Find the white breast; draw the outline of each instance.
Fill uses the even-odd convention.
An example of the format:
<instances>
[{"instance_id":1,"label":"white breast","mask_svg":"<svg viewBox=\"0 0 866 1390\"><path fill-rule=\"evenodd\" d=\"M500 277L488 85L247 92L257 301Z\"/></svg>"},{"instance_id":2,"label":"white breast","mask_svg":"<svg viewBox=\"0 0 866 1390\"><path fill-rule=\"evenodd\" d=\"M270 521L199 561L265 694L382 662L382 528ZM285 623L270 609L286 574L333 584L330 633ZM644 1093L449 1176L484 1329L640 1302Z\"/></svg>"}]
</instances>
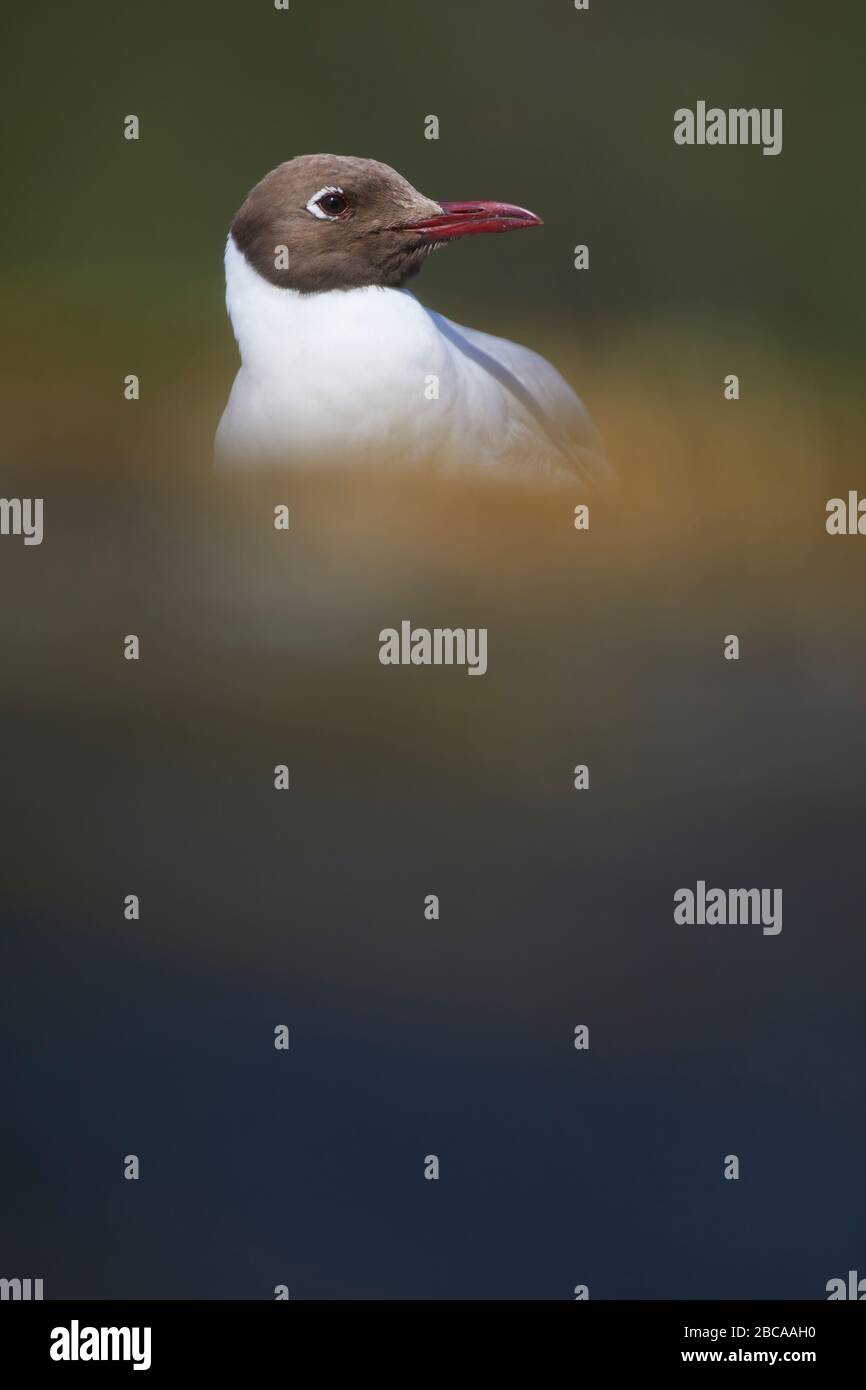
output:
<instances>
[{"instance_id":1,"label":"white breast","mask_svg":"<svg viewBox=\"0 0 866 1390\"><path fill-rule=\"evenodd\" d=\"M407 291L372 287L307 295L272 286L254 271L229 236L226 251L226 303L241 355L241 365L216 435L216 456L219 467L236 468L264 456L287 462L375 461L384 452L410 467L457 459L485 470L557 472L564 467L592 476L605 469L598 438L579 399L550 365L530 350L459 326L426 309Z\"/></svg>"}]
</instances>

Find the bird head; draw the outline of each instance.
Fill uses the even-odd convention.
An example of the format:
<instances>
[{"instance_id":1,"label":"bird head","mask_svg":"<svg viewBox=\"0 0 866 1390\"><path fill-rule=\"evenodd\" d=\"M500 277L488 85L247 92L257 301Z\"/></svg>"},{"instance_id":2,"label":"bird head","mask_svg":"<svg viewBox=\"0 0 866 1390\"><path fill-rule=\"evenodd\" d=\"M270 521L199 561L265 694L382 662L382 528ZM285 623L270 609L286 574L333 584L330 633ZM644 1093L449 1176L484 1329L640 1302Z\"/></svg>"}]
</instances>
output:
<instances>
[{"instance_id":1,"label":"bird head","mask_svg":"<svg viewBox=\"0 0 866 1390\"><path fill-rule=\"evenodd\" d=\"M502 202L437 202L421 194L395 170L375 160L333 155L308 155L295 158L273 169L253 188L233 220L231 232L236 245L257 272L274 285L307 293L372 286L399 288L420 269L427 255L439 245L470 235L497 233L541 225L541 218L526 209Z\"/></svg>"}]
</instances>

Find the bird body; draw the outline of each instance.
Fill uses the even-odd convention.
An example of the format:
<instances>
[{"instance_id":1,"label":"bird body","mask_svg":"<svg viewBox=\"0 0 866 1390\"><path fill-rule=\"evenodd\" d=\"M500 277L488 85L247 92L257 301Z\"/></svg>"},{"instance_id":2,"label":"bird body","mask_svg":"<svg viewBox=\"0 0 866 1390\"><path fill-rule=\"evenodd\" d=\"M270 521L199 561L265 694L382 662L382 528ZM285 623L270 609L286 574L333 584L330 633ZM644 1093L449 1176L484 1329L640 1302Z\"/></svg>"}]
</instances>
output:
<instances>
[{"instance_id":1,"label":"bird body","mask_svg":"<svg viewBox=\"0 0 866 1390\"><path fill-rule=\"evenodd\" d=\"M349 172L339 167L339 157L314 157L336 162L310 171L296 196L303 217L298 230L274 220L274 207L284 206L269 188L266 213L240 211L226 244L226 304L241 354L241 364L216 436L217 465L231 469L286 462L331 463L392 461L402 466L552 476L567 470L592 480L606 471L601 447L585 407L555 369L531 349L456 324L425 307L403 285L435 244L475 229L489 231L539 223L535 215L505 204L434 204L385 166L374 165L377 178L385 170L385 185L366 236L372 239L371 249L335 242L321 251L318 238L332 230L306 206L318 189L327 206L336 208L351 177L353 205L363 202L363 161L352 160ZM388 212L389 176L407 227L381 226ZM269 246L285 249L297 283L270 267ZM408 268L398 259L404 243ZM250 233L264 219L268 230Z\"/></svg>"}]
</instances>

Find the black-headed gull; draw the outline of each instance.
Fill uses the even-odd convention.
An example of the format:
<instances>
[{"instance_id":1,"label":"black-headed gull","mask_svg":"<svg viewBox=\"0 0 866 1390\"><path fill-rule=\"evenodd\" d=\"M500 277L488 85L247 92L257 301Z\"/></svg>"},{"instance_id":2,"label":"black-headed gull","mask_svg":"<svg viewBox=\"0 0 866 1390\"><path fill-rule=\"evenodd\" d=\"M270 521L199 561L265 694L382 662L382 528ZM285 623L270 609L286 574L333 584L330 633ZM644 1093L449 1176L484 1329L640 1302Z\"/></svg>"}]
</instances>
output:
<instances>
[{"instance_id":1,"label":"black-headed gull","mask_svg":"<svg viewBox=\"0 0 866 1390\"><path fill-rule=\"evenodd\" d=\"M584 482L598 481L608 473L601 446L586 409L571 388L547 361L529 348L461 326L426 308L404 287L436 246L465 236L541 226L541 219L527 209L500 202L436 202L422 195L392 168L373 160L327 154L296 157L271 171L253 189L233 220L225 252L227 306L242 361L216 435L216 460L219 467L236 468L255 464L378 461L509 474L575 475Z\"/></svg>"}]
</instances>

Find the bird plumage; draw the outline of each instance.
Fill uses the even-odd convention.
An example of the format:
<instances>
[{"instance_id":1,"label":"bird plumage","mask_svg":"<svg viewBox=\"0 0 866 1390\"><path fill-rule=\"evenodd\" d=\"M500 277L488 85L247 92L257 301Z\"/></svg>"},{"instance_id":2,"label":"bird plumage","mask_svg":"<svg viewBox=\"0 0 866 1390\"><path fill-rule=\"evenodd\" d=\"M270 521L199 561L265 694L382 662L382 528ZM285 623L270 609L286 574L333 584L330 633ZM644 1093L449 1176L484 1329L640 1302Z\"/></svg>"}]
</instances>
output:
<instances>
[{"instance_id":1,"label":"bird plumage","mask_svg":"<svg viewBox=\"0 0 866 1390\"><path fill-rule=\"evenodd\" d=\"M352 159L349 171L322 155L310 171L288 167L279 189L263 179L239 213L246 238L256 237L257 263L237 244L236 227L227 239L225 258L227 308L241 354L241 365L216 436L216 459L222 469L281 463L392 462L399 466L534 476L576 475L584 482L601 482L608 473L599 439L581 400L548 361L524 346L459 325L426 308L407 289L390 285L394 262L405 237L410 275L417 267L419 245L432 249L439 224L455 223L446 239L465 234L460 219L486 222L481 230L498 230L497 219L507 218L509 225L529 225L534 215L504 204L433 204L385 166L374 165L375 202L358 186L360 161ZM389 277L382 283L354 284L351 270L348 288L299 289L278 275L262 274L262 248L273 240L266 227L283 188L293 211L279 214L282 235L291 236L292 218L299 222L301 260L313 245L317 273L322 276L329 245L346 266L372 265L377 254ZM323 219L294 212L309 184L327 178L329 190L348 182L355 179L351 196L363 210L352 227L331 229ZM389 220L388 183L382 169L396 181L395 215ZM296 260L293 272L301 286L308 285L308 270Z\"/></svg>"}]
</instances>

